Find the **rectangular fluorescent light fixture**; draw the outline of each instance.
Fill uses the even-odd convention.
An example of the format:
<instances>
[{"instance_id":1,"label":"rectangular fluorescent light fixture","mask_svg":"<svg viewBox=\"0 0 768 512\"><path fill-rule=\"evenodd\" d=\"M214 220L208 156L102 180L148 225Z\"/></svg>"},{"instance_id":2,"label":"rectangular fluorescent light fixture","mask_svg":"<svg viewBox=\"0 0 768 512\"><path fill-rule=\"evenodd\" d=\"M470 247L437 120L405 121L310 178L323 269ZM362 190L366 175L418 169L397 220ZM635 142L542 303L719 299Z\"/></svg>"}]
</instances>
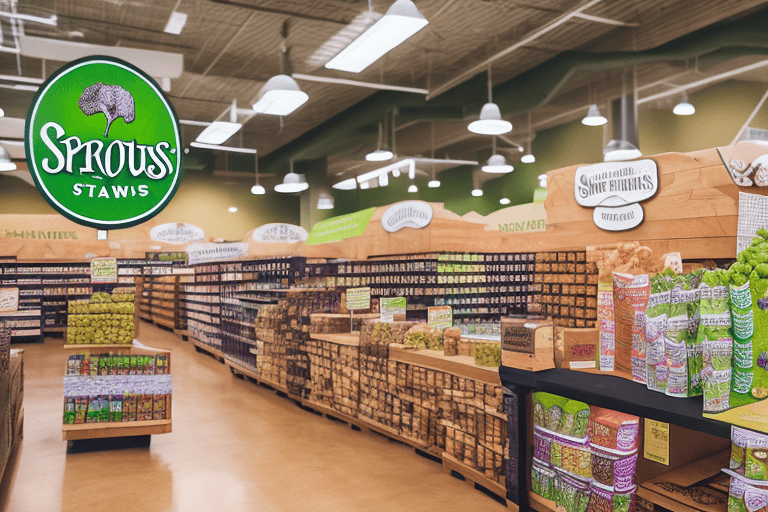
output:
<instances>
[{"instance_id":1,"label":"rectangular fluorescent light fixture","mask_svg":"<svg viewBox=\"0 0 768 512\"><path fill-rule=\"evenodd\" d=\"M413 159L405 159L400 161L375 170L357 176L358 183L362 183L374 179L378 178L382 175L387 175L390 171L404 167L409 165L409 176L412 180L415 176L415 163Z\"/></svg>"},{"instance_id":2,"label":"rectangular fluorescent light fixture","mask_svg":"<svg viewBox=\"0 0 768 512\"><path fill-rule=\"evenodd\" d=\"M218 121L214 121L201 132L196 138L196 142L207 144L223 144L243 126L239 123Z\"/></svg>"},{"instance_id":3,"label":"rectangular fluorescent light fixture","mask_svg":"<svg viewBox=\"0 0 768 512\"><path fill-rule=\"evenodd\" d=\"M239 153L254 154L258 153L256 149L225 146L209 144L198 142L192 142L189 146L203 149L207 149L220 150L234 152Z\"/></svg>"},{"instance_id":4,"label":"rectangular fluorescent light fixture","mask_svg":"<svg viewBox=\"0 0 768 512\"><path fill-rule=\"evenodd\" d=\"M315 69L323 66L348 45L374 24L382 15L373 11L367 10L358 15L346 26L322 45L307 59L306 64Z\"/></svg>"},{"instance_id":5,"label":"rectangular fluorescent light fixture","mask_svg":"<svg viewBox=\"0 0 768 512\"><path fill-rule=\"evenodd\" d=\"M67 62L87 56L104 56L115 57L126 61L138 67L150 76L155 77L179 78L183 71L183 54L123 47L99 45L24 35L19 35L20 55L28 57L56 61Z\"/></svg>"},{"instance_id":6,"label":"rectangular fluorescent light fixture","mask_svg":"<svg viewBox=\"0 0 768 512\"><path fill-rule=\"evenodd\" d=\"M358 73L365 69L387 53L405 41L418 32L428 24L428 20L421 14L411 0L396 0L389 9L386 14L328 62L325 67L329 69Z\"/></svg>"},{"instance_id":7,"label":"rectangular fluorescent light fixture","mask_svg":"<svg viewBox=\"0 0 768 512\"><path fill-rule=\"evenodd\" d=\"M170 34L178 35L180 34L187 20L188 15L186 13L182 13L174 11L172 12L166 25L163 31Z\"/></svg>"}]
</instances>

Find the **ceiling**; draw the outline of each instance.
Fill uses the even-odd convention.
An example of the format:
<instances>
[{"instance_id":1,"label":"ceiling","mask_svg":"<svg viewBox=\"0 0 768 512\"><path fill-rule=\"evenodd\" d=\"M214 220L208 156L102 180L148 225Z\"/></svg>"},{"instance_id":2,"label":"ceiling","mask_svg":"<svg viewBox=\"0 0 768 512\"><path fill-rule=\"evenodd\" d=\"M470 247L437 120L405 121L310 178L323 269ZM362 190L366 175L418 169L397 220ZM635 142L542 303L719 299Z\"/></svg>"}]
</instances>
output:
<instances>
[{"instance_id":1,"label":"ceiling","mask_svg":"<svg viewBox=\"0 0 768 512\"><path fill-rule=\"evenodd\" d=\"M684 38L719 22L740 22L768 4L760 0L414 0L430 25L360 74L329 71L313 55L325 42L370 8L364 0L21 0L0 0L0 10L40 16L57 15L56 27L29 22L14 26L1 16L2 47L13 48L15 30L33 36L183 54L184 73L171 81L169 95L181 120L203 122L229 118L230 103L237 99L239 120L246 125L226 144L257 149L263 171L285 174L288 160L328 157L328 176L365 172L364 155L377 145L378 124L394 118L397 153L410 156L437 156L474 160L490 155L490 138L472 134L465 128L487 99L486 74L490 63L495 100L515 128L500 145L514 149L508 142L524 145L537 131L579 119L591 102L606 103L637 83L640 108L671 105L670 84L695 84L734 70L748 70L723 77L768 81L762 64L768 41L733 41L706 49L707 37ZM428 94L381 91L363 87L299 80L299 84L310 100L293 114L282 118L248 112L259 90L270 77L281 72L284 47L287 51L288 72L424 89ZM0 75L42 79L62 64L0 51ZM7 89L16 82L1 78L2 104L7 116L24 118L34 91ZM189 15L180 36L162 32L173 10ZM191 142L203 128L185 124L183 139ZM393 0L372 0L373 11L384 13ZM704 59L722 48L731 49L716 58ZM718 78L690 90L716 83Z\"/></svg>"}]
</instances>

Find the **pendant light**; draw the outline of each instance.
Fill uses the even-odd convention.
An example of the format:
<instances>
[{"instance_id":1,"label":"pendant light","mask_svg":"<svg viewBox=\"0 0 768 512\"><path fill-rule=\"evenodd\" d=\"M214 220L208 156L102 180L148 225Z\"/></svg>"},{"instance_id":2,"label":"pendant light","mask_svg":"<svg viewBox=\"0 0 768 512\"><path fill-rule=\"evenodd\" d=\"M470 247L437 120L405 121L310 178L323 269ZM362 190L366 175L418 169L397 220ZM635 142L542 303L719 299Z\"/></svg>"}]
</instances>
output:
<instances>
[{"instance_id":1,"label":"pendant light","mask_svg":"<svg viewBox=\"0 0 768 512\"><path fill-rule=\"evenodd\" d=\"M532 134L531 131L531 114L529 110L527 118L528 132L528 137L526 146L527 150L526 154L521 157L521 163L535 163L535 156L532 154L531 149Z\"/></svg>"},{"instance_id":2,"label":"pendant light","mask_svg":"<svg viewBox=\"0 0 768 512\"><path fill-rule=\"evenodd\" d=\"M688 101L687 93L683 89L683 100L676 105L673 110L673 114L684 116L693 115L695 112L695 107Z\"/></svg>"},{"instance_id":3,"label":"pendant light","mask_svg":"<svg viewBox=\"0 0 768 512\"><path fill-rule=\"evenodd\" d=\"M496 139L494 136L493 141L493 154L489 159L487 165L482 167L482 171L488 173L504 174L514 171L514 166L507 164L506 160L504 156L496 153Z\"/></svg>"},{"instance_id":4,"label":"pendant light","mask_svg":"<svg viewBox=\"0 0 768 512\"><path fill-rule=\"evenodd\" d=\"M417 193L418 191L418 189L416 185L412 182L407 191L410 193Z\"/></svg>"},{"instance_id":5,"label":"pendant light","mask_svg":"<svg viewBox=\"0 0 768 512\"><path fill-rule=\"evenodd\" d=\"M390 160L395 156L392 152L386 149L382 149L382 137L383 129L382 124L383 123L379 122L378 142L376 150L367 154L366 156L366 160L375 162L386 161Z\"/></svg>"},{"instance_id":6,"label":"pendant light","mask_svg":"<svg viewBox=\"0 0 768 512\"><path fill-rule=\"evenodd\" d=\"M275 191L282 193L294 193L306 190L309 186L304 175L300 175L293 172L293 159L290 162L290 171L284 178L283 182L275 186Z\"/></svg>"},{"instance_id":7,"label":"pendant light","mask_svg":"<svg viewBox=\"0 0 768 512\"><path fill-rule=\"evenodd\" d=\"M0 144L0 172L7 171L13 171L17 169L16 165L11 159L10 155L6 149Z\"/></svg>"},{"instance_id":8,"label":"pendant light","mask_svg":"<svg viewBox=\"0 0 768 512\"><path fill-rule=\"evenodd\" d=\"M431 169L431 179L427 185L430 188L440 188L441 182L436 179L435 168L434 164L432 164ZM434 159L435 155L434 154L435 143L434 142L434 123L430 123L431 135L431 159L435 160Z\"/></svg>"},{"instance_id":9,"label":"pendant light","mask_svg":"<svg viewBox=\"0 0 768 512\"><path fill-rule=\"evenodd\" d=\"M286 73L289 66L288 57L289 48L287 46L288 25L286 21L282 27L281 61L280 59L281 73L269 79L259 92L255 102L252 107L254 111L260 114L283 116L291 114L308 100L308 95L302 91L294 79Z\"/></svg>"},{"instance_id":10,"label":"pendant light","mask_svg":"<svg viewBox=\"0 0 768 512\"><path fill-rule=\"evenodd\" d=\"M635 159L641 157L642 154L638 148L631 143L625 140L618 140L614 139L607 144L603 150L604 158L604 162L613 161L622 161Z\"/></svg>"},{"instance_id":11,"label":"pendant light","mask_svg":"<svg viewBox=\"0 0 768 512\"><path fill-rule=\"evenodd\" d=\"M597 104L592 104L589 108L587 115L581 120L582 124L589 126L601 126L607 124L607 118L601 115L599 110Z\"/></svg>"},{"instance_id":12,"label":"pendant light","mask_svg":"<svg viewBox=\"0 0 768 512\"><path fill-rule=\"evenodd\" d=\"M357 187L357 180L354 178L350 178L332 185L332 187L339 190L355 190Z\"/></svg>"},{"instance_id":13,"label":"pendant light","mask_svg":"<svg viewBox=\"0 0 768 512\"><path fill-rule=\"evenodd\" d=\"M469 124L468 129L471 132L484 135L500 135L512 131L512 124L508 121L502 119L499 107L492 100L492 84L491 69L489 65L488 72L488 102L482 107L479 119Z\"/></svg>"},{"instance_id":14,"label":"pendant light","mask_svg":"<svg viewBox=\"0 0 768 512\"><path fill-rule=\"evenodd\" d=\"M541 174L538 176L539 184L540 188L546 188L547 184L547 174Z\"/></svg>"},{"instance_id":15,"label":"pendant light","mask_svg":"<svg viewBox=\"0 0 768 512\"><path fill-rule=\"evenodd\" d=\"M476 188L475 188L471 191L471 195L475 197L480 197L484 194L483 193L482 189Z\"/></svg>"},{"instance_id":16,"label":"pendant light","mask_svg":"<svg viewBox=\"0 0 768 512\"><path fill-rule=\"evenodd\" d=\"M256 181L255 184L251 189L251 193L255 195L264 195L266 192L265 188L259 184L258 163L258 157L255 156L255 177Z\"/></svg>"},{"instance_id":17,"label":"pendant light","mask_svg":"<svg viewBox=\"0 0 768 512\"><path fill-rule=\"evenodd\" d=\"M322 192L319 196L317 206L317 210L329 210L334 208L334 200L332 196L328 193Z\"/></svg>"},{"instance_id":18,"label":"pendant light","mask_svg":"<svg viewBox=\"0 0 768 512\"><path fill-rule=\"evenodd\" d=\"M5 113L4 115L4 111L1 107L0 110L0 117L4 117Z\"/></svg>"},{"instance_id":19,"label":"pendant light","mask_svg":"<svg viewBox=\"0 0 768 512\"><path fill-rule=\"evenodd\" d=\"M511 203L511 201L509 198L505 197L502 197L499 202L503 205L507 205Z\"/></svg>"}]
</instances>

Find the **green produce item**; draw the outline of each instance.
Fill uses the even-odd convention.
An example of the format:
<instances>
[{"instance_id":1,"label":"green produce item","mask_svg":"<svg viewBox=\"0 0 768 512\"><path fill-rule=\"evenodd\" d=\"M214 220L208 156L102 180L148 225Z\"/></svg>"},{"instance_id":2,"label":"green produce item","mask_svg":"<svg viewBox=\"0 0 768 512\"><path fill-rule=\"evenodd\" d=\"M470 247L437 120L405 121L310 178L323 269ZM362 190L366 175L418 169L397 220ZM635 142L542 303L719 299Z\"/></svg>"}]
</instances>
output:
<instances>
[{"instance_id":1,"label":"green produce item","mask_svg":"<svg viewBox=\"0 0 768 512\"><path fill-rule=\"evenodd\" d=\"M501 347L500 343L485 343L475 346L475 364L480 366L497 367L501 365Z\"/></svg>"},{"instance_id":2,"label":"green produce item","mask_svg":"<svg viewBox=\"0 0 768 512\"><path fill-rule=\"evenodd\" d=\"M404 338L404 344L408 346L412 346L419 349L443 350L441 333L434 329L430 328L425 324L418 324L407 331Z\"/></svg>"}]
</instances>

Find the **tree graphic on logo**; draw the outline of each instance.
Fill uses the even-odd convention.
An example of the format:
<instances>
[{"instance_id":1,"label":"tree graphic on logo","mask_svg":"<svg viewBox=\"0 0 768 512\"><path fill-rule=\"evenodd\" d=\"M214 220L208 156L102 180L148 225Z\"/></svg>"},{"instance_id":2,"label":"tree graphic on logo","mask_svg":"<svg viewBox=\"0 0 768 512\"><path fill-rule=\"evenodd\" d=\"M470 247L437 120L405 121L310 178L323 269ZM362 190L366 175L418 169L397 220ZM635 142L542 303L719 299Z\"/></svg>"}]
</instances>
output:
<instances>
[{"instance_id":1,"label":"tree graphic on logo","mask_svg":"<svg viewBox=\"0 0 768 512\"><path fill-rule=\"evenodd\" d=\"M105 115L107 122L104 136L107 137L111 125L117 118L122 117L126 123L131 123L135 118L134 99L128 91L117 85L108 85L98 82L84 90L79 100L79 106L83 113L88 116L101 112Z\"/></svg>"}]
</instances>

